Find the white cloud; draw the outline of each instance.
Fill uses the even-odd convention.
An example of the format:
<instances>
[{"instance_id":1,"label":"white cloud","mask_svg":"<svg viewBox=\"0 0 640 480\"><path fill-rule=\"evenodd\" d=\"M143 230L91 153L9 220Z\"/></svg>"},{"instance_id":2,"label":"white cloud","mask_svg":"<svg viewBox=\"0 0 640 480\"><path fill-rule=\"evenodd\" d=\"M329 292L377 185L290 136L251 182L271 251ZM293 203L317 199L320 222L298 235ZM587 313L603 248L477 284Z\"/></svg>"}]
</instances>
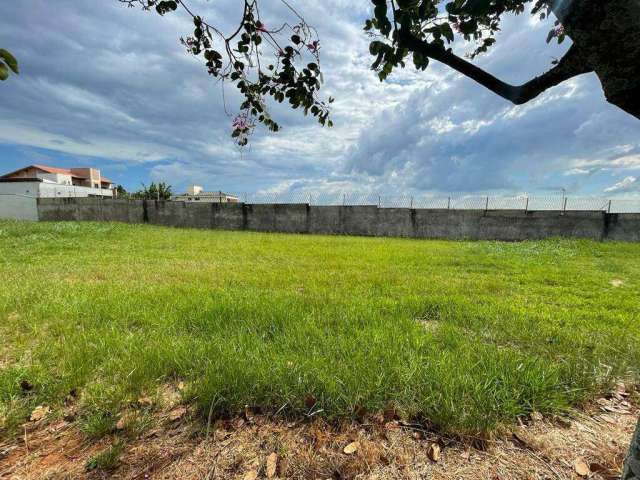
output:
<instances>
[{"instance_id":1,"label":"white cloud","mask_svg":"<svg viewBox=\"0 0 640 480\"><path fill-rule=\"evenodd\" d=\"M628 176L624 178L624 179L609 187L604 189L604 192L609 193L627 192L629 191L638 189L637 177L632 176Z\"/></svg>"},{"instance_id":2,"label":"white cloud","mask_svg":"<svg viewBox=\"0 0 640 480\"><path fill-rule=\"evenodd\" d=\"M99 2L25 0L5 4L0 22L0 44L8 46L20 58L23 74L4 83L0 115L0 143L45 149L54 163L56 155L89 156L128 165L140 176L139 164L152 179L168 181L180 188L190 182L204 183L207 188L237 191L399 192L496 190L501 191L543 190L572 180L571 189L603 190L597 173L605 170L624 176L640 168L640 140L637 121L606 103L594 75L578 77L553 89L526 105L515 107L463 76L433 61L425 73L409 67L395 71L387 82L381 83L369 67L368 40L362 30L363 20L372 13L370 1L328 0L324 2L301 0L296 6L317 29L321 38L325 96L334 96L334 129L323 129L310 118L279 104L272 107L272 115L284 128L275 136L259 128L249 148L239 153L230 139L230 118L225 112L220 86L209 77L200 61L185 54L177 38L190 32L192 24L186 15L158 15L125 8L114 0ZM552 58L560 56L567 46L548 45L543 41L551 23L523 15L507 20L491 53L474 61L497 76L513 83L524 82L550 68ZM227 29L239 16L237 0L193 1L193 7ZM264 20L274 25L289 14L280 2L265 2ZM226 89L226 107L232 116L238 106L238 95L233 88ZM129 183L149 182L147 177L135 177ZM455 45L456 52L468 50L464 45Z\"/></svg>"},{"instance_id":3,"label":"white cloud","mask_svg":"<svg viewBox=\"0 0 640 480\"><path fill-rule=\"evenodd\" d=\"M573 168L569 170L568 170L563 173L564 176L581 175L586 175L590 173L591 173L591 171L587 169L577 168Z\"/></svg>"}]
</instances>

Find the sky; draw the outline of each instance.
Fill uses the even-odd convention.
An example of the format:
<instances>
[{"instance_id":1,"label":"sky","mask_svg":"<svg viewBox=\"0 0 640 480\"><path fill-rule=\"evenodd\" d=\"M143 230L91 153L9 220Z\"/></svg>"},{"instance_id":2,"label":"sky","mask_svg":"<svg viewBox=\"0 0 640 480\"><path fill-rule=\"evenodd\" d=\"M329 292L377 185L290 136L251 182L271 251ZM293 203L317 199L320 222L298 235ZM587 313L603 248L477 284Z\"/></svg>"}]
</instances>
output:
<instances>
[{"instance_id":1,"label":"sky","mask_svg":"<svg viewBox=\"0 0 640 480\"><path fill-rule=\"evenodd\" d=\"M106 176L131 191L153 181L165 181L181 192L191 183L235 193L314 194L353 193L395 195L445 194L554 195L565 189L569 194L585 196L640 196L640 121L606 102L596 75L590 73L567 81L525 105L515 106L444 66L432 61L427 71L397 70L382 84L370 67L368 40L361 26L372 12L369 0L293 0L293 4L319 32L324 80L322 95L335 97L332 113L334 128L322 128L310 117L276 104L270 112L283 128L276 135L258 127L248 147L240 151L230 138L232 119L240 104L232 88L223 89L207 73L200 59L187 55L178 38L192 33L191 18L182 12L164 16L125 7L116 0L23 0L3 4L0 20L0 47L10 50L20 61L21 73L0 84L0 172L35 163L62 167L95 166ZM542 21L527 14L506 18L494 49L473 61L506 82L522 83L542 73L569 47L544 42L554 19ZM186 0L191 9L228 32L240 17L240 3L235 0ZM264 0L260 11L267 26L295 20L278 0ZM455 44L457 53L471 52L471 45Z\"/></svg>"}]
</instances>

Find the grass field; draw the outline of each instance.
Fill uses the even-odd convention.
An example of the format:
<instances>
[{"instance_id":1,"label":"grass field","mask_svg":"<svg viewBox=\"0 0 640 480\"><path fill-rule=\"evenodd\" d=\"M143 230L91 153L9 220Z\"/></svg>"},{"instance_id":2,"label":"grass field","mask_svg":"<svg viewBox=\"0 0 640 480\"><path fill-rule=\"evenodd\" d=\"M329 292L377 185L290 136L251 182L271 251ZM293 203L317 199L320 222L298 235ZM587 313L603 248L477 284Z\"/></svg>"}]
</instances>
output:
<instances>
[{"instance_id":1,"label":"grass field","mask_svg":"<svg viewBox=\"0 0 640 480\"><path fill-rule=\"evenodd\" d=\"M465 434L489 434L533 411L556 413L595 396L619 377L637 381L640 363L640 244L561 240L516 243L433 241L184 230L113 224L0 222L0 427L8 433L38 405L48 405L58 413L71 389L80 393L81 424L87 433L99 435L112 428L118 412L142 395L154 395L161 385L180 380L186 384L185 401L198 405L202 414L240 411L245 404L291 415L312 414L345 418L364 408L371 413L391 406L406 417L427 421L444 431ZM33 390L25 393L19 384L33 384Z\"/></svg>"}]
</instances>

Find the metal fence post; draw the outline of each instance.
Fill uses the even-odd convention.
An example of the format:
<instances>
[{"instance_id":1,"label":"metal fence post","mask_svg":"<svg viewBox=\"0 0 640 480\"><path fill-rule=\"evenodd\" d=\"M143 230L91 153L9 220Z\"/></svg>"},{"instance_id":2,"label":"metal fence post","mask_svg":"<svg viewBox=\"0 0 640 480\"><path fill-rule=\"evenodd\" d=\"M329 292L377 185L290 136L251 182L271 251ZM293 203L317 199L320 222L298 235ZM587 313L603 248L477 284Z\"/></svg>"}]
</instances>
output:
<instances>
[{"instance_id":1,"label":"metal fence post","mask_svg":"<svg viewBox=\"0 0 640 480\"><path fill-rule=\"evenodd\" d=\"M528 211L529 198L527 195L526 200L525 209L525 213L529 212Z\"/></svg>"},{"instance_id":2,"label":"metal fence post","mask_svg":"<svg viewBox=\"0 0 640 480\"><path fill-rule=\"evenodd\" d=\"M451 198L449 195L447 205L447 209L450 209L451 205Z\"/></svg>"},{"instance_id":3,"label":"metal fence post","mask_svg":"<svg viewBox=\"0 0 640 480\"><path fill-rule=\"evenodd\" d=\"M413 196L411 196L410 199L410 209L413 209Z\"/></svg>"},{"instance_id":4,"label":"metal fence post","mask_svg":"<svg viewBox=\"0 0 640 480\"><path fill-rule=\"evenodd\" d=\"M611 213L611 208L612 200L609 200L608 203L607 213Z\"/></svg>"},{"instance_id":5,"label":"metal fence post","mask_svg":"<svg viewBox=\"0 0 640 480\"><path fill-rule=\"evenodd\" d=\"M563 214L566 213L567 199L567 197L564 198L563 210Z\"/></svg>"},{"instance_id":6,"label":"metal fence post","mask_svg":"<svg viewBox=\"0 0 640 480\"><path fill-rule=\"evenodd\" d=\"M485 214L488 210L489 200L489 196L486 197L485 210Z\"/></svg>"},{"instance_id":7,"label":"metal fence post","mask_svg":"<svg viewBox=\"0 0 640 480\"><path fill-rule=\"evenodd\" d=\"M343 194L343 206L347 205L346 204L346 194Z\"/></svg>"},{"instance_id":8,"label":"metal fence post","mask_svg":"<svg viewBox=\"0 0 640 480\"><path fill-rule=\"evenodd\" d=\"M378 195L378 208L381 208L381 197L382 196Z\"/></svg>"}]
</instances>

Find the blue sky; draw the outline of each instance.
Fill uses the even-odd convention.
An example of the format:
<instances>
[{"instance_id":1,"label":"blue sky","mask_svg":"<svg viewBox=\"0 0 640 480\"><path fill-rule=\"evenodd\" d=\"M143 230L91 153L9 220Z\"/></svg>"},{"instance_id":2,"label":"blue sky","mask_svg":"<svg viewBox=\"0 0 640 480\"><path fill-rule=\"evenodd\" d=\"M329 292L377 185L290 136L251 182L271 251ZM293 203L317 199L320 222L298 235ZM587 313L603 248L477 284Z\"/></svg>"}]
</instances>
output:
<instances>
[{"instance_id":1,"label":"blue sky","mask_svg":"<svg viewBox=\"0 0 640 480\"><path fill-rule=\"evenodd\" d=\"M0 170L9 171L33 162L59 166L96 166L114 181L134 190L143 182L165 181L182 191L190 182L233 192L335 193L344 192L397 194L442 193L557 193L561 188L578 195L640 195L640 121L606 103L596 76L586 74L556 87L527 105L516 107L434 61L426 72L397 71L383 84L369 68L371 62L362 25L370 10L369 0L298 0L293 3L317 29L321 39L325 96L335 96L334 129L323 129L311 119L277 105L271 113L285 127L276 135L258 129L249 148L238 152L230 138L231 118L225 111L220 85L214 83L198 60L188 56L177 39L190 33L190 19L184 14L158 15L124 7L115 0L24 0L5 4L0 19L0 47L10 49L20 60L22 74L0 85ZM552 23L524 15L506 20L495 49L475 61L507 82L520 83L544 71L567 47L544 43ZM227 29L240 15L238 2L231 0L190 0L191 7ZM278 1L263 2L262 12L267 24L291 19ZM232 116L238 105L233 91L227 91L226 108ZM455 45L460 54L471 49L468 45Z\"/></svg>"}]
</instances>

